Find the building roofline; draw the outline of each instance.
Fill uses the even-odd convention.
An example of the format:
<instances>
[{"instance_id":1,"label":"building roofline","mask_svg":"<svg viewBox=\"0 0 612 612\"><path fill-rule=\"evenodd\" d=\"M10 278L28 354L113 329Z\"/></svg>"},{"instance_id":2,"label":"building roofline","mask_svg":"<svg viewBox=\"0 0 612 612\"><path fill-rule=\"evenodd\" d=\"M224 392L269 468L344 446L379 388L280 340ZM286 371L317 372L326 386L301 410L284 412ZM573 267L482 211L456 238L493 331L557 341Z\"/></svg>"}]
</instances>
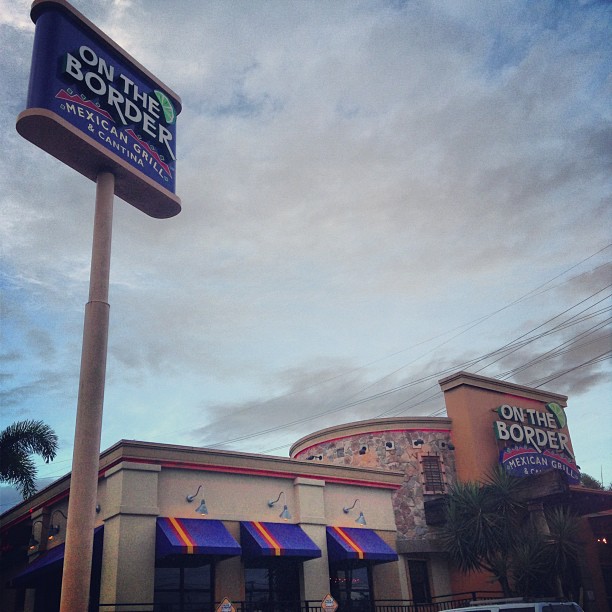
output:
<instances>
[{"instance_id":1,"label":"building roofline","mask_svg":"<svg viewBox=\"0 0 612 612\"><path fill-rule=\"evenodd\" d=\"M376 488L399 489L403 480L403 472L378 469L314 463L290 458L200 447L185 446L130 440L121 440L101 453L98 478L104 478L107 471L123 463L134 463L160 465L162 469L179 469L293 479L300 477L306 477L329 482ZM0 530L28 519L33 512L67 498L70 490L70 472L40 491L34 496L17 504L0 516Z\"/></svg>"},{"instance_id":2,"label":"building roofline","mask_svg":"<svg viewBox=\"0 0 612 612\"><path fill-rule=\"evenodd\" d=\"M313 446L325 442L350 437L357 435L399 431L451 431L451 419L444 417L388 417L382 418L363 420L334 426L319 430L301 438L290 447L289 453L292 458Z\"/></svg>"},{"instance_id":3,"label":"building roofline","mask_svg":"<svg viewBox=\"0 0 612 612\"><path fill-rule=\"evenodd\" d=\"M517 384L510 382L474 374L464 371L460 371L439 380L439 384L443 392L446 392L457 387L464 385L497 392L499 393L515 395L545 402L554 401L566 408L568 396Z\"/></svg>"}]
</instances>

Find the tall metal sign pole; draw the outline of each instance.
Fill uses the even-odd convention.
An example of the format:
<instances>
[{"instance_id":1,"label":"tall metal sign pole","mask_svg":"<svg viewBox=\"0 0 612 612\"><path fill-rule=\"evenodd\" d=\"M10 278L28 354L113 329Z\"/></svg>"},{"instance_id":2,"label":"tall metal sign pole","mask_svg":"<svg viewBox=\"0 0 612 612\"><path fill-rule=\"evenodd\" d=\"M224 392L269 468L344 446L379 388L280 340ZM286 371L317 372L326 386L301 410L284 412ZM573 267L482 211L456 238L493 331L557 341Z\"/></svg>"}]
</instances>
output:
<instances>
[{"instance_id":1,"label":"tall metal sign pole","mask_svg":"<svg viewBox=\"0 0 612 612\"><path fill-rule=\"evenodd\" d=\"M110 306L108 301L114 189L114 174L102 171L97 180L89 296L85 311L81 364L69 502L61 596L60 611L88 610L93 547L93 534L95 519L106 365Z\"/></svg>"},{"instance_id":2,"label":"tall metal sign pole","mask_svg":"<svg viewBox=\"0 0 612 612\"><path fill-rule=\"evenodd\" d=\"M16 128L21 135L96 183L96 194L89 297L85 310L82 352L60 606L60 612L83 612L89 608L90 583L96 508L110 308L108 301L113 209L115 195L154 218L169 218L181 212L180 200L175 194L176 156L176 118L181 108L180 98L118 46L65 0L34 0L30 14L36 26L27 108L18 116Z\"/></svg>"}]
</instances>

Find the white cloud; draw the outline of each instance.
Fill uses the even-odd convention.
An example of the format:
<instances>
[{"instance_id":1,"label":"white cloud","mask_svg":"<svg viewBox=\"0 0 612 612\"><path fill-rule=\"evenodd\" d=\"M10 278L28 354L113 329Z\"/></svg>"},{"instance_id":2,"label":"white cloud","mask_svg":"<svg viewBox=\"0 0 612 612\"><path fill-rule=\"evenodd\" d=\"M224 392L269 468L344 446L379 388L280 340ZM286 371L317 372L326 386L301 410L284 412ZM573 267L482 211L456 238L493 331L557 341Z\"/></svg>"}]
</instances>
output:
<instances>
[{"instance_id":1,"label":"white cloud","mask_svg":"<svg viewBox=\"0 0 612 612\"><path fill-rule=\"evenodd\" d=\"M178 442L188 437L176 414L194 430L207 427L193 443L213 443L254 430L252 413L282 426L303 414L333 409L376 380L372 394L458 365L500 346L607 284L598 267L611 259L608 250L564 273L609 243L610 221L610 14L604 5L458 2L180 2L136 1L103 4L82 0L74 5L183 98L178 127L178 188L184 210L172 220L154 220L116 199L111 274L111 322L103 447L124 436ZM24 107L32 40L28 7L12 7L2 30L2 44L16 50L0 59L3 87L0 117L3 150L11 153L0 170L3 258L2 287L7 289L11 360L5 387L16 408L2 418L39 409L58 429L70 453L84 305L87 295L95 185L21 139L14 130L16 114ZM437 411L442 401L398 392L281 431L283 443L334 420L374 416L389 410ZM558 378L550 389L568 393L579 415L608 388L610 361ZM574 366L598 348L592 345L542 364L533 378ZM587 271L595 272L509 308L509 304L558 275L558 282ZM529 348L484 372L493 375L518 366L549 346ZM239 442L244 450L273 448L277 442L264 436ZM592 466L603 449L604 430L586 453ZM574 440L582 435L581 418L575 421ZM46 400L40 389L56 379ZM469 323L491 315L481 326Z\"/></svg>"}]
</instances>

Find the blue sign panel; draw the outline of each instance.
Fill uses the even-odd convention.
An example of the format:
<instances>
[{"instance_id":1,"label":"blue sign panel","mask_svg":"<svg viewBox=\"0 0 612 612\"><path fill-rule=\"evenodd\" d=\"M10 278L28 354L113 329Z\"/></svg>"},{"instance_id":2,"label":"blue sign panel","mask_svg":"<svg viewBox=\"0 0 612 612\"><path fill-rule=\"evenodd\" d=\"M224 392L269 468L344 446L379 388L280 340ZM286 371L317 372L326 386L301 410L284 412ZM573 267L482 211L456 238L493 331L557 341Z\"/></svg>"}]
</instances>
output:
<instances>
[{"instance_id":1,"label":"blue sign panel","mask_svg":"<svg viewBox=\"0 0 612 612\"><path fill-rule=\"evenodd\" d=\"M511 474L515 476L522 477L546 471L555 470L561 471L569 484L580 484L580 472L575 462L549 450L538 452L533 449L524 447L504 448L500 453L500 464Z\"/></svg>"},{"instance_id":2,"label":"blue sign panel","mask_svg":"<svg viewBox=\"0 0 612 612\"><path fill-rule=\"evenodd\" d=\"M176 119L182 107L179 98L64 0L37 0L32 7L31 15L36 27L27 109L18 117L17 128L22 135L94 181L100 171L110 171L115 174L117 195L153 217L170 217L180 212L180 199L175 195L176 177Z\"/></svg>"}]
</instances>

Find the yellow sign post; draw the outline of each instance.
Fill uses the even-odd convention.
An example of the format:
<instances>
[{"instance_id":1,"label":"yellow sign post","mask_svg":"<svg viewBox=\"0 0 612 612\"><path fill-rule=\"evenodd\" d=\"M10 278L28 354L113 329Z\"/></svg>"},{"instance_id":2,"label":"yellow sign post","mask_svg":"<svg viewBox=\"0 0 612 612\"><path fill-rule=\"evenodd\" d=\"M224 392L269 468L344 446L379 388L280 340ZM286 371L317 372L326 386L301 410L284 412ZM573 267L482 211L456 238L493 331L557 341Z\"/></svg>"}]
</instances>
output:
<instances>
[{"instance_id":1,"label":"yellow sign post","mask_svg":"<svg viewBox=\"0 0 612 612\"><path fill-rule=\"evenodd\" d=\"M218 607L217 606L216 612L236 612L236 609L228 598L227 597L223 599L223 600Z\"/></svg>"},{"instance_id":2,"label":"yellow sign post","mask_svg":"<svg viewBox=\"0 0 612 612\"><path fill-rule=\"evenodd\" d=\"M321 601L321 609L325 611L329 611L334 612L338 609L338 604L332 596L329 594Z\"/></svg>"}]
</instances>

